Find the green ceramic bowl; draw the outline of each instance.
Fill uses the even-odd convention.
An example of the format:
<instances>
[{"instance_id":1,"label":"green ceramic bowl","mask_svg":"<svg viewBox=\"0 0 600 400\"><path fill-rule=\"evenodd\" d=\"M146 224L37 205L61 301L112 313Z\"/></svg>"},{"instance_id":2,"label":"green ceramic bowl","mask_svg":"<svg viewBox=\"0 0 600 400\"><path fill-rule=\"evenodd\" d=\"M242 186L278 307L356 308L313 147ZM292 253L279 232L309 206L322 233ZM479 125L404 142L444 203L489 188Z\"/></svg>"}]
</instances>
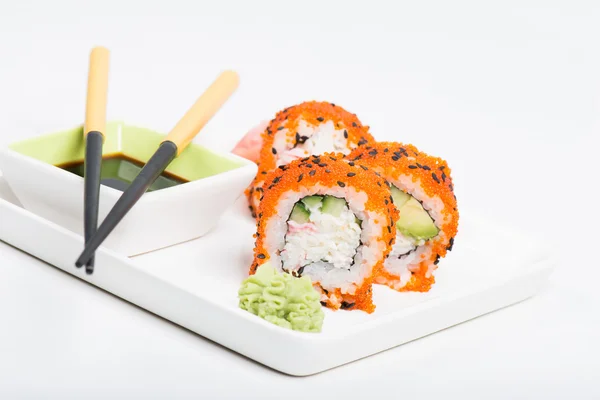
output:
<instances>
[{"instance_id":1,"label":"green ceramic bowl","mask_svg":"<svg viewBox=\"0 0 600 400\"><path fill-rule=\"evenodd\" d=\"M129 255L138 254L179 243L202 236L216 225L221 215L241 196L256 174L257 168L256 164L230 153L221 153L192 143L169 165L166 171L188 182L145 193L103 243L104 247ZM85 144L82 125L71 129L13 143L7 149L0 149L0 169L12 190L25 208L76 233L83 234L83 204L84 178L57 166L84 161ZM155 131L117 121L108 123L103 152L104 156L119 155L145 162L152 156L166 136ZM100 185L99 220L103 220L123 192L108 186ZM73 249L74 260L81 249Z\"/></svg>"}]
</instances>

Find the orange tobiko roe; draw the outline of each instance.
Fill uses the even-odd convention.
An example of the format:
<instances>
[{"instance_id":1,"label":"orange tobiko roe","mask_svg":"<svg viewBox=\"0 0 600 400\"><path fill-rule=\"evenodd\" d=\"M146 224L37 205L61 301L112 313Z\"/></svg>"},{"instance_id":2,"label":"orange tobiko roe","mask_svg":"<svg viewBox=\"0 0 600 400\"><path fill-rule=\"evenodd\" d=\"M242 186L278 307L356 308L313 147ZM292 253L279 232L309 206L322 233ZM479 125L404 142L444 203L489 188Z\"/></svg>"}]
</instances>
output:
<instances>
[{"instance_id":1,"label":"orange tobiko roe","mask_svg":"<svg viewBox=\"0 0 600 400\"><path fill-rule=\"evenodd\" d=\"M419 265L419 269L413 273L409 281L399 291L414 291L427 292L435 282L434 276L428 272L431 265L436 266L439 258L443 258L452 247L458 230L459 215L450 169L446 161L440 158L428 155L420 151L413 145L394 142L380 142L355 149L347 158L376 171L389 181L397 181L401 175L412 176L412 182L420 181L420 186L428 197L438 197L444 204L443 213L447 216L443 225L437 227L445 233L445 240L438 240L433 243L431 258L423 258ZM399 282L400 277L390 273L382 268L375 280L378 283L382 283L392 287L394 282Z\"/></svg>"},{"instance_id":2,"label":"orange tobiko roe","mask_svg":"<svg viewBox=\"0 0 600 400\"><path fill-rule=\"evenodd\" d=\"M327 290L321 286L319 282L314 282L315 287L327 296L326 305L333 309L343 308L364 310L369 313L374 311L375 307L372 301L372 285L374 277L378 274L395 240L395 225L398 219L398 210L392 205L391 192L384 179L368 168L345 160L341 154L326 153L320 156L313 156L294 161L269 173L265 181L264 196L259 208L254 256L254 260L250 268L250 274L254 273L259 266L272 258L265 245L267 225L272 218L286 219L289 217L279 214L278 206L283 196L290 191L307 191L311 194L325 194L322 189L320 193L317 188L339 187L367 194L365 209L382 214L387 220L385 224L381 224L381 232L374 233L383 250L381 259L376 262L371 273L363 282L359 282L354 294L342 293L340 289Z\"/></svg>"},{"instance_id":3,"label":"orange tobiko roe","mask_svg":"<svg viewBox=\"0 0 600 400\"><path fill-rule=\"evenodd\" d=\"M262 133L262 144L258 164L259 168L255 179L245 192L248 199L251 212L255 216L261 197L261 189L267 174L276 168L278 158L277 151L273 146L276 135L281 130L286 129L286 142L288 149L294 149L298 124L301 119L314 126L332 121L337 129L344 129L349 151L359 146L375 142L369 131L369 127L362 124L355 114L351 113L339 106L328 102L308 101L285 109L279 112Z\"/></svg>"}]
</instances>

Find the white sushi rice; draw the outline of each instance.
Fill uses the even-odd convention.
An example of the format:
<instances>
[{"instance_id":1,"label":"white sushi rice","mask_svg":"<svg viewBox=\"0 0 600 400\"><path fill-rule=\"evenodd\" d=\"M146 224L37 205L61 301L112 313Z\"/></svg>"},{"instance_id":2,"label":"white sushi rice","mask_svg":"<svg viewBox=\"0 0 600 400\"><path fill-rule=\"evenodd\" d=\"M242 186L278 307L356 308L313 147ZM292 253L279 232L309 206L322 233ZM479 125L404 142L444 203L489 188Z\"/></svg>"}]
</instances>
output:
<instances>
[{"instance_id":1,"label":"white sushi rice","mask_svg":"<svg viewBox=\"0 0 600 400\"><path fill-rule=\"evenodd\" d=\"M404 236L397 229L396 240L392 250L383 267L389 272L400 277L400 282L394 283L394 289L400 289L406 285L410 279L412 273L417 271L422 260L430 256L432 250L431 248L434 241L444 237L444 233L441 229L437 236L426 241L412 242L416 249L407 254L408 243L413 239ZM387 179L399 189L411 195L421 202L422 206L428 213L433 220L434 224L439 228L449 221L451 215L443 213L444 209L444 205L441 199L437 195L433 197L428 196L422 189L420 180L413 181L413 177L409 175L402 175L396 180ZM431 265L425 276L430 276L436 267Z\"/></svg>"},{"instance_id":2,"label":"white sushi rice","mask_svg":"<svg viewBox=\"0 0 600 400\"><path fill-rule=\"evenodd\" d=\"M314 254L310 248L307 252L307 257L318 261L305 265L301 275L309 275L313 282L319 283L325 290L332 290L338 288L345 294L353 294L366 278L372 274L372 270L377 261L382 258L387 244L380 240L384 231L387 227L387 217L380 212L365 210L367 195L363 192L357 192L353 187L327 187L320 185L316 185L311 188L300 187L297 191L291 190L283 194L278 205L278 216L270 219L266 224L265 247L271 256L271 262L281 270L283 270L286 257L291 260L291 254L285 254L289 251L301 252L293 245L286 246L286 235L288 231L288 218L296 202L305 197L313 195L329 195L346 199L349 210L343 217L353 233L330 237L335 240L341 239L350 241L347 248L342 244L342 253L331 258L331 262L324 262ZM358 246L353 249L356 253L353 258L353 264L347 265L349 250L356 241L353 215L361 220L360 240ZM331 228L336 224L330 221L323 224L331 224ZM300 268L299 263L292 263L294 267ZM309 239L298 238L298 242ZM328 247L327 251L331 250L333 255L333 248ZM334 245L341 245L340 241Z\"/></svg>"},{"instance_id":3,"label":"white sushi rice","mask_svg":"<svg viewBox=\"0 0 600 400\"><path fill-rule=\"evenodd\" d=\"M352 149L348 144L348 140L344 137L344 127L336 128L333 121L328 121L315 125L300 118L298 121L297 132L299 136L309 138L303 143L295 143L295 132L292 132L294 138L291 143L288 134L288 129L284 128L276 133L273 146L277 152L277 166L288 164L294 160L306 157L312 155L320 155L329 152L340 152L344 154L349 154Z\"/></svg>"}]
</instances>

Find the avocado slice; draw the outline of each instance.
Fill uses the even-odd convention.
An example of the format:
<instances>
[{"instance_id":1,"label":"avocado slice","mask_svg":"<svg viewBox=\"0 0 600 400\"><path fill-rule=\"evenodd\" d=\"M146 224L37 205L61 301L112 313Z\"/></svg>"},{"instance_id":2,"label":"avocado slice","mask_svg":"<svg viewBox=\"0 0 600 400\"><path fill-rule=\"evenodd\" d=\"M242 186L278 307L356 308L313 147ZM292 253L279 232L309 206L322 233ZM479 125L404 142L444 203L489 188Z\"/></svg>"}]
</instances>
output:
<instances>
[{"instance_id":1,"label":"avocado slice","mask_svg":"<svg viewBox=\"0 0 600 400\"><path fill-rule=\"evenodd\" d=\"M331 196L324 196L323 203L322 212L332 215L336 217L339 217L342 211L346 206L346 202L344 199Z\"/></svg>"},{"instance_id":2,"label":"avocado slice","mask_svg":"<svg viewBox=\"0 0 600 400\"><path fill-rule=\"evenodd\" d=\"M310 213L306 208L301 202L297 202L294 207L290 215L290 220L291 220L297 223L301 224L309 222Z\"/></svg>"},{"instance_id":3,"label":"avocado slice","mask_svg":"<svg viewBox=\"0 0 600 400\"><path fill-rule=\"evenodd\" d=\"M301 200L307 208L319 208L321 203L323 199L323 197L318 195L312 195L314 196L309 196L305 197Z\"/></svg>"},{"instance_id":4,"label":"avocado slice","mask_svg":"<svg viewBox=\"0 0 600 400\"><path fill-rule=\"evenodd\" d=\"M412 196L404 192L393 185L391 185L390 190L391 188L391 193L394 203L395 207L399 209L405 205L412 197Z\"/></svg>"},{"instance_id":5,"label":"avocado slice","mask_svg":"<svg viewBox=\"0 0 600 400\"><path fill-rule=\"evenodd\" d=\"M434 237L438 234L439 230L435 225L432 219L419 202L415 198L411 197L400 209L400 216L398 221L396 224L397 229L403 234L414 238L418 240L427 240Z\"/></svg>"}]
</instances>

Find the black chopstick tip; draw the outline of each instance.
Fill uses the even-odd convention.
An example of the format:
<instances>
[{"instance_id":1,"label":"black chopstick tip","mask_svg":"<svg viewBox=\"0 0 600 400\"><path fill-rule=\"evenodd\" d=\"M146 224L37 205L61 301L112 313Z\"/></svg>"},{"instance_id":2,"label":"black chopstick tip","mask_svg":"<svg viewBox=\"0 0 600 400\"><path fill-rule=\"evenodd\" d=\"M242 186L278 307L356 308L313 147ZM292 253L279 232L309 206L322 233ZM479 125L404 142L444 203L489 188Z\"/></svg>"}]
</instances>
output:
<instances>
[{"instance_id":1,"label":"black chopstick tip","mask_svg":"<svg viewBox=\"0 0 600 400\"><path fill-rule=\"evenodd\" d=\"M75 263L75 265L77 268L81 268L83 265L84 264L80 261L78 259Z\"/></svg>"}]
</instances>

